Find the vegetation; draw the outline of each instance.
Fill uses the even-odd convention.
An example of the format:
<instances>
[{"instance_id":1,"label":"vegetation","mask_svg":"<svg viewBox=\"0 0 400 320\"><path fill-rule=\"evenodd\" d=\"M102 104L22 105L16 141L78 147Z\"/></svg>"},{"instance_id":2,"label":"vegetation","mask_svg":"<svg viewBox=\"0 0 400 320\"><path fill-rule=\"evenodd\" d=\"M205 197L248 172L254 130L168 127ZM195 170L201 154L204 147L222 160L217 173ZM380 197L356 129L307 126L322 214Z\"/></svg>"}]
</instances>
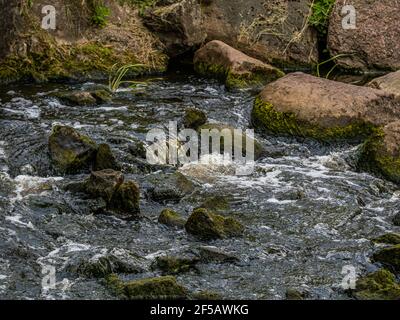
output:
<instances>
[{"instance_id":1,"label":"vegetation","mask_svg":"<svg viewBox=\"0 0 400 320\"><path fill-rule=\"evenodd\" d=\"M112 66L109 76L109 90L112 92L116 92L121 85L121 84L126 83L130 83L128 84L134 85L143 83L143 82L123 80L126 75L127 75L129 71L133 71L137 73L139 73L142 67L146 67L144 65L140 64L132 64L124 65L118 68L118 64L116 64Z\"/></svg>"},{"instance_id":2,"label":"vegetation","mask_svg":"<svg viewBox=\"0 0 400 320\"><path fill-rule=\"evenodd\" d=\"M95 3L93 11L94 9L93 15L91 18L91 23L96 26L100 28L104 28L107 24L111 11L108 7L102 4L96 4Z\"/></svg>"},{"instance_id":3,"label":"vegetation","mask_svg":"<svg viewBox=\"0 0 400 320\"><path fill-rule=\"evenodd\" d=\"M309 19L309 25L315 27L318 32L320 36L325 36L327 33L329 21L329 17L334 5L335 0L314 0L312 6L312 14Z\"/></svg>"}]
</instances>

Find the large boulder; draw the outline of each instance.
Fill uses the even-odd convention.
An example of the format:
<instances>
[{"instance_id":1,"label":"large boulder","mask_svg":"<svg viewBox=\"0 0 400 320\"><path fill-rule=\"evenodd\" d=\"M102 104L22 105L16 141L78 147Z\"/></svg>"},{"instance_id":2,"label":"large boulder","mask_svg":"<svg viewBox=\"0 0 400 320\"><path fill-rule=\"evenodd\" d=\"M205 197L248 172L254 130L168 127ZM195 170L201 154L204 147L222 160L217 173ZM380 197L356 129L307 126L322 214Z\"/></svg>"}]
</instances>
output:
<instances>
[{"instance_id":1,"label":"large boulder","mask_svg":"<svg viewBox=\"0 0 400 320\"><path fill-rule=\"evenodd\" d=\"M400 244L399 244L397 245L396 245L384 248L373 254L372 259L372 261L377 262L378 262L389 268L393 270L397 273L400 273Z\"/></svg>"},{"instance_id":2,"label":"large boulder","mask_svg":"<svg viewBox=\"0 0 400 320\"><path fill-rule=\"evenodd\" d=\"M400 69L399 71L390 73L380 77L373 79L370 83L369 81L368 86L374 88L383 90L389 93L391 93L399 97L400 97Z\"/></svg>"},{"instance_id":3,"label":"large boulder","mask_svg":"<svg viewBox=\"0 0 400 320\"><path fill-rule=\"evenodd\" d=\"M346 54L335 60L342 67L352 69L368 70L372 69L395 70L400 69L400 24L398 23L400 19L400 2L389 0L374 1L356 0L338 0L335 5L329 22L328 41L328 47L332 56ZM356 11L356 29L347 29L343 28L342 23L344 16L341 12L344 5L353 5Z\"/></svg>"},{"instance_id":4,"label":"large boulder","mask_svg":"<svg viewBox=\"0 0 400 320\"><path fill-rule=\"evenodd\" d=\"M230 217L226 218L222 216L213 213L203 208L199 208L194 210L185 225L185 228L188 233L193 235L201 239L207 240L218 239L241 236L244 232L244 228L242 224L236 220Z\"/></svg>"},{"instance_id":5,"label":"large boulder","mask_svg":"<svg viewBox=\"0 0 400 320\"><path fill-rule=\"evenodd\" d=\"M266 1L260 0L213 0L211 1L203 1L204 26L208 41L215 40L220 40L242 51L251 56L263 61L285 65L310 65L318 61L317 35L316 31L305 23L310 12L310 0L289 1L285 0Z\"/></svg>"},{"instance_id":6,"label":"large boulder","mask_svg":"<svg viewBox=\"0 0 400 320\"><path fill-rule=\"evenodd\" d=\"M275 80L284 75L284 73L278 69L261 61L248 56L240 51L218 40L215 40L208 43L196 52L194 58L194 66L196 71L203 76L216 77L223 80L228 88L243 88L257 86L259 87Z\"/></svg>"},{"instance_id":7,"label":"large boulder","mask_svg":"<svg viewBox=\"0 0 400 320\"><path fill-rule=\"evenodd\" d=\"M72 127L56 125L53 129L49 139L48 146L51 159L57 168L64 172L73 173L83 170L88 170L92 164L96 155L97 149L98 148L95 142L88 137L80 134Z\"/></svg>"},{"instance_id":8,"label":"large boulder","mask_svg":"<svg viewBox=\"0 0 400 320\"><path fill-rule=\"evenodd\" d=\"M288 75L266 86L256 99L251 118L255 128L266 133L307 137L323 140L347 139L351 138L359 140L370 135L377 128L387 124L395 119L400 119L400 100L393 95L380 90L337 82L299 72L288 74Z\"/></svg>"},{"instance_id":9,"label":"large boulder","mask_svg":"<svg viewBox=\"0 0 400 320\"><path fill-rule=\"evenodd\" d=\"M202 7L199 0L183 0L172 3L165 1L157 1L160 5L154 8L146 10L143 15L144 22L147 27L156 34L165 45L167 53L171 56L175 56L184 53L192 48L200 45L206 38L206 34L203 25Z\"/></svg>"},{"instance_id":10,"label":"large boulder","mask_svg":"<svg viewBox=\"0 0 400 320\"><path fill-rule=\"evenodd\" d=\"M400 120L398 120L386 125L383 129L379 129L377 132L367 139L362 148L358 166L360 169L383 175L386 178L396 183L400 183Z\"/></svg>"}]
</instances>

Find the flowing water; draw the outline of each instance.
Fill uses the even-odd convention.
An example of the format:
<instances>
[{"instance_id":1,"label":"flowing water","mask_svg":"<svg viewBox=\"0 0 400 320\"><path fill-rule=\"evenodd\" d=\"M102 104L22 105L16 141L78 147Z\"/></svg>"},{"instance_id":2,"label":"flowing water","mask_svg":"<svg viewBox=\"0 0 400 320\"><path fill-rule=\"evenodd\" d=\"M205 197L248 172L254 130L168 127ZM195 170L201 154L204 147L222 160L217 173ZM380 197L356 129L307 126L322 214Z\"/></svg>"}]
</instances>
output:
<instances>
[{"instance_id":1,"label":"flowing water","mask_svg":"<svg viewBox=\"0 0 400 320\"><path fill-rule=\"evenodd\" d=\"M217 82L186 76L174 75L133 90L119 90L111 103L93 107L68 107L49 95L53 91L80 89L91 86L58 84L9 86L0 88L0 298L37 299L45 298L66 299L112 299L116 297L104 285L102 280L77 275L66 268L79 256L87 259L112 249L142 257L144 267L159 255L183 255L203 245L211 245L234 255L240 260L231 264L201 263L198 270L178 275L177 280L192 291L209 290L220 294L223 298L242 299L284 299L287 288L301 289L314 299L349 299L341 286L344 266L353 266L360 275L374 270L378 267L370 263L369 257L375 248L369 239L388 231L396 231L390 220L400 208L399 191L395 185L368 174L356 172L353 167L358 147L349 145L321 145L313 141L257 136L267 150L268 156L257 161L254 173L248 176L237 176L219 164L200 167L189 165L177 169L196 184L196 190L178 203L157 203L146 198L149 177L160 175L161 171L143 170L134 163L129 147L133 141L144 140L147 130L158 126L167 127L169 121L181 119L187 107L196 107L206 111L211 121L228 123L238 128L247 128L254 95L249 92L229 92ZM86 175L58 176L52 168L47 153L47 137L56 122L72 126L100 143L107 142L123 164L126 178L138 181L141 186L141 209L146 218L136 221L123 221L111 216L91 214L90 203L62 189L69 182L81 179ZM187 218L193 209L211 196L223 196L229 200L229 208L223 212L241 221L246 226L245 237L204 242L195 239L184 232L168 228L156 222L162 208L171 207ZM44 289L41 284L49 265L55 268L57 283L56 289ZM148 267L146 272L123 277L131 279L155 276L160 274Z\"/></svg>"}]
</instances>

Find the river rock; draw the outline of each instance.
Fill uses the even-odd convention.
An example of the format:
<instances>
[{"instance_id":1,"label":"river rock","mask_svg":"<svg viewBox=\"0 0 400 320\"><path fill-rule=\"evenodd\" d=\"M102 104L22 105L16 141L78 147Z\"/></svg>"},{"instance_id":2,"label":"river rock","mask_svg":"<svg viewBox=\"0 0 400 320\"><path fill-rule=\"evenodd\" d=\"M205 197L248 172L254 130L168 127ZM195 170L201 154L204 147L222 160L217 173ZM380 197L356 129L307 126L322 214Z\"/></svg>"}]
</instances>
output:
<instances>
[{"instance_id":1,"label":"river rock","mask_svg":"<svg viewBox=\"0 0 400 320\"><path fill-rule=\"evenodd\" d=\"M363 146L360 154L360 158L357 165L359 169L379 174L396 183L400 183L400 147L399 143L400 139L400 121L396 121L387 125L382 129L380 129L368 139L366 141Z\"/></svg>"},{"instance_id":2,"label":"river rock","mask_svg":"<svg viewBox=\"0 0 400 320\"><path fill-rule=\"evenodd\" d=\"M205 112L196 108L189 108L185 110L185 112L182 123L185 128L187 128L197 130L200 126L205 124L207 121L207 116Z\"/></svg>"},{"instance_id":3,"label":"river rock","mask_svg":"<svg viewBox=\"0 0 400 320\"><path fill-rule=\"evenodd\" d=\"M376 127L382 126L396 119L400 119L400 100L396 99L393 95L380 90L337 82L299 72L288 74L288 75L266 86L256 99L251 118L254 127L261 132L283 135L289 135L314 138L320 140L351 139L359 140L366 137L372 133Z\"/></svg>"},{"instance_id":4,"label":"river rock","mask_svg":"<svg viewBox=\"0 0 400 320\"><path fill-rule=\"evenodd\" d=\"M63 103L74 106L76 105L83 106L92 105L96 104L97 100L96 99L90 92L84 91L68 91L64 92L58 92L53 95L60 99Z\"/></svg>"},{"instance_id":5,"label":"river rock","mask_svg":"<svg viewBox=\"0 0 400 320\"><path fill-rule=\"evenodd\" d=\"M70 127L57 125L53 129L49 139L48 145L50 156L56 167L65 172L69 173L73 173L84 170L88 170L93 162L98 148L95 142L88 137L80 134L74 129Z\"/></svg>"},{"instance_id":6,"label":"river rock","mask_svg":"<svg viewBox=\"0 0 400 320\"><path fill-rule=\"evenodd\" d=\"M107 277L107 284L119 296L129 300L166 300L164 299L173 300L187 299L188 295L188 291L182 285L178 284L175 277L171 276L166 276L154 278L149 278L124 282L116 275L114 274Z\"/></svg>"},{"instance_id":7,"label":"river rock","mask_svg":"<svg viewBox=\"0 0 400 320\"><path fill-rule=\"evenodd\" d=\"M135 274L144 272L149 267L149 263L143 258L134 255L126 250L116 248L106 252L96 254L89 259L81 258L76 261L70 262L66 269L70 272L73 272L86 277L90 277L101 278L114 273Z\"/></svg>"},{"instance_id":8,"label":"river rock","mask_svg":"<svg viewBox=\"0 0 400 320\"><path fill-rule=\"evenodd\" d=\"M219 40L215 40L208 43L196 52L194 58L194 69L201 75L209 77L216 77L222 79L228 88L260 87L283 76L283 72L276 68L259 60L252 58Z\"/></svg>"},{"instance_id":9,"label":"river rock","mask_svg":"<svg viewBox=\"0 0 400 320\"><path fill-rule=\"evenodd\" d=\"M167 201L178 202L184 197L188 195L194 191L194 184L189 180L182 174L178 172L168 174L154 174L149 177L149 181L152 186L148 190L147 194L152 200L163 203Z\"/></svg>"},{"instance_id":10,"label":"river rock","mask_svg":"<svg viewBox=\"0 0 400 320\"><path fill-rule=\"evenodd\" d=\"M110 201L109 200L108 208L113 211L116 212L125 218L137 218L140 213L140 191L139 187L135 182L131 181L126 181L119 186L115 191Z\"/></svg>"},{"instance_id":11,"label":"river rock","mask_svg":"<svg viewBox=\"0 0 400 320\"><path fill-rule=\"evenodd\" d=\"M335 60L341 67L353 69L366 70L376 69L391 70L396 70L400 69L400 25L398 22L400 19L400 3L390 0L375 1L353 0L350 2L346 0L338 0L335 5L329 21L328 42L328 46L331 56L336 56L340 54L346 54L346 56L339 57ZM344 16L341 12L344 5L350 5L354 6L356 18L356 29L343 28L342 23Z\"/></svg>"},{"instance_id":12,"label":"river rock","mask_svg":"<svg viewBox=\"0 0 400 320\"><path fill-rule=\"evenodd\" d=\"M396 233L390 233L383 235L372 240L373 242L378 243L388 244L395 245L400 245L400 234Z\"/></svg>"},{"instance_id":13,"label":"river rock","mask_svg":"<svg viewBox=\"0 0 400 320\"><path fill-rule=\"evenodd\" d=\"M352 295L359 300L400 300L400 285L397 283L395 275L384 269L382 269L363 277L357 280L356 285L356 289L352 291Z\"/></svg>"},{"instance_id":14,"label":"river rock","mask_svg":"<svg viewBox=\"0 0 400 320\"><path fill-rule=\"evenodd\" d=\"M161 213L158 219L158 222L165 225L172 227L181 229L182 228L183 228L186 222L187 221L183 218L176 212L172 210L168 209L164 209Z\"/></svg>"},{"instance_id":15,"label":"river rock","mask_svg":"<svg viewBox=\"0 0 400 320\"><path fill-rule=\"evenodd\" d=\"M400 226L400 213L397 213L393 218L393 224L396 226Z\"/></svg>"},{"instance_id":16,"label":"river rock","mask_svg":"<svg viewBox=\"0 0 400 320\"><path fill-rule=\"evenodd\" d=\"M158 36L165 46L167 53L173 57L186 52L192 48L198 46L205 41L206 35L203 25L202 8L200 1L194 0L182 0L171 3L163 1L158 1L158 6L146 10L143 15L143 19L146 26Z\"/></svg>"},{"instance_id":17,"label":"river rock","mask_svg":"<svg viewBox=\"0 0 400 320\"><path fill-rule=\"evenodd\" d=\"M399 97L400 97L400 69L399 71L390 73L380 77L374 79L368 83L368 87L369 86L373 88L380 89L393 94Z\"/></svg>"},{"instance_id":18,"label":"river rock","mask_svg":"<svg viewBox=\"0 0 400 320\"><path fill-rule=\"evenodd\" d=\"M199 247L199 252L200 260L205 263L232 263L237 262L240 260L238 258L233 255L222 250L214 246L203 246Z\"/></svg>"},{"instance_id":19,"label":"river rock","mask_svg":"<svg viewBox=\"0 0 400 320\"><path fill-rule=\"evenodd\" d=\"M188 233L205 240L219 239L224 238L241 236L243 234L244 228L241 223L234 219L230 217L226 218L222 216L214 214L203 208L199 208L194 210L185 225L185 228Z\"/></svg>"},{"instance_id":20,"label":"river rock","mask_svg":"<svg viewBox=\"0 0 400 320\"><path fill-rule=\"evenodd\" d=\"M120 170L121 170L121 166L116 159L109 145L107 144L100 144L98 147L98 151L97 151L95 160L93 170L98 171L107 169Z\"/></svg>"},{"instance_id":21,"label":"river rock","mask_svg":"<svg viewBox=\"0 0 400 320\"><path fill-rule=\"evenodd\" d=\"M124 181L124 175L120 172L109 169L99 171L93 171L88 179L84 183L83 188L84 192L94 198L102 198L108 203L110 202L115 192Z\"/></svg>"},{"instance_id":22,"label":"river rock","mask_svg":"<svg viewBox=\"0 0 400 320\"><path fill-rule=\"evenodd\" d=\"M183 257L179 257L163 256L161 257L157 257L153 267L161 270L164 274L168 274L172 275L179 274L191 271L196 270L196 266L199 261L197 258Z\"/></svg>"},{"instance_id":23,"label":"river rock","mask_svg":"<svg viewBox=\"0 0 400 320\"><path fill-rule=\"evenodd\" d=\"M397 245L381 249L372 256L372 261L381 263L382 264L392 269L397 272L400 272L400 244L398 245Z\"/></svg>"},{"instance_id":24,"label":"river rock","mask_svg":"<svg viewBox=\"0 0 400 320\"><path fill-rule=\"evenodd\" d=\"M232 142L233 150L242 148L242 156L246 156L246 142L248 138L254 143L254 160L257 160L264 156L265 151L261 143L259 143L255 138L247 137L245 132L242 133L242 140L241 144L239 143L235 143L234 132L235 128L229 125L220 123L208 123L203 125L198 128L198 132L200 133L205 130L211 133L212 130L217 130L220 134L224 130L230 132L232 138ZM220 148L221 154L225 153L224 152L224 139L221 139ZM232 151L231 153L232 157L234 154ZM212 150L210 147L210 153Z\"/></svg>"}]
</instances>

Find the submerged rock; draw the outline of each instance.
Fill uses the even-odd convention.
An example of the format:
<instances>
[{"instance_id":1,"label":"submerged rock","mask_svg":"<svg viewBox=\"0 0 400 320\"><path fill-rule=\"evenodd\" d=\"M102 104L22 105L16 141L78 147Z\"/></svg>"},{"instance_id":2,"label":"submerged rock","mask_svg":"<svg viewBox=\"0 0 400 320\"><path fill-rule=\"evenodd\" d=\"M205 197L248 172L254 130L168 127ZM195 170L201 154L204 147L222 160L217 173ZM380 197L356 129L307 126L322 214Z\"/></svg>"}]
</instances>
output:
<instances>
[{"instance_id":1,"label":"submerged rock","mask_svg":"<svg viewBox=\"0 0 400 320\"><path fill-rule=\"evenodd\" d=\"M390 272L384 269L380 270L361 278L357 280L356 285L356 289L351 293L355 298L359 300L400 300L400 285L396 281L395 276Z\"/></svg>"},{"instance_id":2,"label":"submerged rock","mask_svg":"<svg viewBox=\"0 0 400 320\"><path fill-rule=\"evenodd\" d=\"M177 172L170 174L159 174L151 175L149 179L150 184L152 185L147 192L149 197L153 200L159 202L165 202L167 201L178 202L184 197L194 191L194 184L189 180L182 174Z\"/></svg>"},{"instance_id":3,"label":"submerged rock","mask_svg":"<svg viewBox=\"0 0 400 320\"><path fill-rule=\"evenodd\" d=\"M188 128L196 130L201 126L207 122L207 115L201 110L194 108L189 108L185 110L185 112L182 123L185 128Z\"/></svg>"},{"instance_id":4,"label":"submerged rock","mask_svg":"<svg viewBox=\"0 0 400 320\"><path fill-rule=\"evenodd\" d=\"M390 244L395 245L400 244L400 234L396 233L388 233L372 240L373 242L377 243Z\"/></svg>"},{"instance_id":5,"label":"submerged rock","mask_svg":"<svg viewBox=\"0 0 400 320\"><path fill-rule=\"evenodd\" d=\"M161 213L158 219L158 222L165 225L172 227L179 228L183 228L186 222L187 221L183 218L176 212L172 210L168 209L164 209Z\"/></svg>"},{"instance_id":6,"label":"submerged rock","mask_svg":"<svg viewBox=\"0 0 400 320\"><path fill-rule=\"evenodd\" d=\"M285 294L286 300L302 300L306 299L308 295L307 292L302 291L297 289L292 288L288 288Z\"/></svg>"},{"instance_id":7,"label":"submerged rock","mask_svg":"<svg viewBox=\"0 0 400 320\"><path fill-rule=\"evenodd\" d=\"M243 235L244 228L241 223L234 219L230 217L226 218L222 216L214 214L203 208L199 208L194 210L185 225L185 228L188 233L193 235L202 239L209 240L222 238L235 237Z\"/></svg>"},{"instance_id":8,"label":"submerged rock","mask_svg":"<svg viewBox=\"0 0 400 320\"><path fill-rule=\"evenodd\" d=\"M112 249L111 251L103 254L97 254L89 259L85 259L81 258L77 263L70 263L67 269L69 272L73 272L88 277L94 277L99 278L104 277L113 273L135 274L144 272L149 265L144 258L138 257L123 249Z\"/></svg>"},{"instance_id":9,"label":"submerged rock","mask_svg":"<svg viewBox=\"0 0 400 320\"><path fill-rule=\"evenodd\" d=\"M377 262L382 264L387 267L392 269L397 272L400 272L400 244L393 246L385 248L384 248L373 254L372 259L373 262Z\"/></svg>"},{"instance_id":10,"label":"submerged rock","mask_svg":"<svg viewBox=\"0 0 400 320\"><path fill-rule=\"evenodd\" d=\"M113 291L121 297L131 300L177 300L186 299L188 296L188 290L176 282L176 278L172 276L166 276L154 278L149 278L125 282L121 281L117 275L113 274L106 278L107 284Z\"/></svg>"},{"instance_id":11,"label":"submerged rock","mask_svg":"<svg viewBox=\"0 0 400 320\"><path fill-rule=\"evenodd\" d=\"M285 74L278 69L261 61L248 56L240 51L233 48L221 41L215 40L208 43L196 52L194 58L194 67L196 71L203 76L219 78L223 80L228 88L237 88L260 87L283 76Z\"/></svg>"},{"instance_id":12,"label":"submerged rock","mask_svg":"<svg viewBox=\"0 0 400 320\"><path fill-rule=\"evenodd\" d=\"M196 266L199 261L197 258L183 257L178 257L164 256L162 257L157 257L155 262L154 267L161 270L165 274L173 274L171 275L178 274L188 272L193 270L197 270Z\"/></svg>"},{"instance_id":13,"label":"submerged rock","mask_svg":"<svg viewBox=\"0 0 400 320\"><path fill-rule=\"evenodd\" d=\"M390 73L380 77L373 79L370 83L369 81L368 86L373 88L380 89L384 91L395 95L399 97L400 97L400 69L399 71Z\"/></svg>"},{"instance_id":14,"label":"submerged rock","mask_svg":"<svg viewBox=\"0 0 400 320\"><path fill-rule=\"evenodd\" d=\"M106 169L121 170L121 165L119 164L111 150L110 146L107 144L100 144L97 151L93 170L98 171Z\"/></svg>"},{"instance_id":15,"label":"submerged rock","mask_svg":"<svg viewBox=\"0 0 400 320\"><path fill-rule=\"evenodd\" d=\"M349 139L360 140L367 137L377 128L400 118L400 101L392 95L381 90L341 83L305 74L297 71L288 75L266 86L256 100L252 112L251 119L254 127L260 131L272 134L297 136L314 138L320 140L328 140Z\"/></svg>"},{"instance_id":16,"label":"submerged rock","mask_svg":"<svg viewBox=\"0 0 400 320\"><path fill-rule=\"evenodd\" d=\"M367 139L362 148L359 160L357 165L359 169L368 171L382 175L386 178L396 183L400 183L400 121L396 121L387 125L382 129L380 129L368 139Z\"/></svg>"},{"instance_id":17,"label":"submerged rock","mask_svg":"<svg viewBox=\"0 0 400 320\"><path fill-rule=\"evenodd\" d=\"M213 246L203 246L199 247L199 253L201 262L208 263L212 262L213 263L232 263L237 262L240 260L238 258L233 255L223 251Z\"/></svg>"},{"instance_id":18,"label":"submerged rock","mask_svg":"<svg viewBox=\"0 0 400 320\"><path fill-rule=\"evenodd\" d=\"M51 159L57 168L66 173L75 173L84 170L88 170L91 166L94 160L98 148L95 142L88 137L80 134L74 129L70 127L57 125L53 129L49 139L48 146Z\"/></svg>"},{"instance_id":19,"label":"submerged rock","mask_svg":"<svg viewBox=\"0 0 400 320\"><path fill-rule=\"evenodd\" d=\"M230 154L234 155L233 151L236 150L242 150L242 156L245 156L246 154L247 139L254 144L254 161L260 158L264 155L265 151L261 143L254 138L249 136L247 136L245 132L242 133L242 137L241 142L237 142L234 138L235 136L234 132L235 128L231 126L226 124L214 123L208 123L199 127L198 130L201 134L202 130L211 133L216 130L216 132L220 133L220 136L223 137L226 135L227 137L231 136L232 146L233 150L228 150L232 152ZM225 142L225 138L220 140L220 151L222 155L224 152ZM212 150L210 145L210 147L210 153Z\"/></svg>"},{"instance_id":20,"label":"submerged rock","mask_svg":"<svg viewBox=\"0 0 400 320\"><path fill-rule=\"evenodd\" d=\"M396 226L400 226L400 213L398 213L394 216L393 220L393 224Z\"/></svg>"}]
</instances>

